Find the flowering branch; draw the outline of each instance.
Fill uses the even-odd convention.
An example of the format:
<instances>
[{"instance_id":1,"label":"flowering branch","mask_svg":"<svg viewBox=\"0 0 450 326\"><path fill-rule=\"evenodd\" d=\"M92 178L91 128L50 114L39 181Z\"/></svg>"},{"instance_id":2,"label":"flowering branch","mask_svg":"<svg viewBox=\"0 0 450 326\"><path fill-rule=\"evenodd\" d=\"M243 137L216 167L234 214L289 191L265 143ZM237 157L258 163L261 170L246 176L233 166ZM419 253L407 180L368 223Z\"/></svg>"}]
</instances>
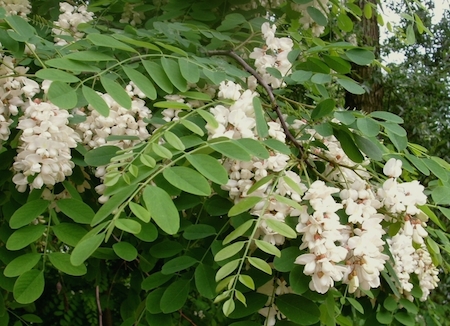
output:
<instances>
[{"instance_id":1,"label":"flowering branch","mask_svg":"<svg viewBox=\"0 0 450 326\"><path fill-rule=\"evenodd\" d=\"M271 104L272 108L276 113L280 121L280 123L287 137L294 145L298 149L301 156L303 156L303 147L298 143L296 139L289 130L288 126L286 122L276 101L272 88L262 77L262 76L237 54L231 50L213 50L206 53L211 56L216 55L223 55L228 56L232 58L236 61L248 72L255 77L258 82L266 91L270 99Z\"/></svg>"}]
</instances>

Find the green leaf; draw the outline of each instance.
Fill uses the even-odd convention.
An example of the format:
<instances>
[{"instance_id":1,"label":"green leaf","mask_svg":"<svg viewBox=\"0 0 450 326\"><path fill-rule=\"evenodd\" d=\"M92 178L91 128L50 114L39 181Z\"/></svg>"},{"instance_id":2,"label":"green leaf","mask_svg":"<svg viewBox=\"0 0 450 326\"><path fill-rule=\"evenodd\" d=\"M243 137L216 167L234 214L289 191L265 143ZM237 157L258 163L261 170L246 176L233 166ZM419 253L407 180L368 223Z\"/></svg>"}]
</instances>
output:
<instances>
[{"instance_id":1,"label":"green leaf","mask_svg":"<svg viewBox=\"0 0 450 326\"><path fill-rule=\"evenodd\" d=\"M362 87L357 83L354 80L341 78L337 78L337 81L344 89L353 94L360 95L365 93L365 91L363 87Z\"/></svg>"},{"instance_id":2,"label":"green leaf","mask_svg":"<svg viewBox=\"0 0 450 326\"><path fill-rule=\"evenodd\" d=\"M159 271L154 273L153 273L145 279L142 281L141 286L142 290L147 291L149 291L158 287L162 285L171 279L172 279L173 275L164 275Z\"/></svg>"},{"instance_id":3,"label":"green leaf","mask_svg":"<svg viewBox=\"0 0 450 326\"><path fill-rule=\"evenodd\" d=\"M311 118L314 122L330 114L334 109L336 104L334 100L330 98L328 98L317 104L318 105L314 109L311 114Z\"/></svg>"},{"instance_id":4,"label":"green leaf","mask_svg":"<svg viewBox=\"0 0 450 326\"><path fill-rule=\"evenodd\" d=\"M168 149L167 148L156 143L152 143L151 146L151 147L154 152L154 153L162 158L170 159L172 156L172 152Z\"/></svg>"},{"instance_id":5,"label":"green leaf","mask_svg":"<svg viewBox=\"0 0 450 326\"><path fill-rule=\"evenodd\" d=\"M345 130L338 129L334 129L334 134L335 136L339 141L345 153L353 162L357 163L361 163L364 159L363 155L361 153L358 148L355 144L355 142L350 132Z\"/></svg>"},{"instance_id":6,"label":"green leaf","mask_svg":"<svg viewBox=\"0 0 450 326\"><path fill-rule=\"evenodd\" d=\"M325 26L328 24L328 20L326 16L318 9L312 6L308 6L307 8L307 12L316 23L321 26Z\"/></svg>"},{"instance_id":7,"label":"green leaf","mask_svg":"<svg viewBox=\"0 0 450 326\"><path fill-rule=\"evenodd\" d=\"M233 299L234 298L229 298L228 300L224 302L224 304L222 308L222 310L225 316L229 316L235 309L235 303Z\"/></svg>"},{"instance_id":8,"label":"green leaf","mask_svg":"<svg viewBox=\"0 0 450 326\"><path fill-rule=\"evenodd\" d=\"M57 201L57 205L60 210L74 221L81 224L90 224L95 214L91 207L81 201L71 198L61 199L61 200Z\"/></svg>"},{"instance_id":9,"label":"green leaf","mask_svg":"<svg viewBox=\"0 0 450 326\"><path fill-rule=\"evenodd\" d=\"M192 108L188 105L187 104L174 101L160 101L162 102L157 102L153 104L153 107L162 108L178 109L190 111L191 109Z\"/></svg>"},{"instance_id":10,"label":"green leaf","mask_svg":"<svg viewBox=\"0 0 450 326\"><path fill-rule=\"evenodd\" d=\"M134 39L126 36L122 34L114 34L111 36L118 40L129 44L136 45L137 47L141 47L144 48L158 52L161 52L160 48L155 45L151 43Z\"/></svg>"},{"instance_id":11,"label":"green leaf","mask_svg":"<svg viewBox=\"0 0 450 326\"><path fill-rule=\"evenodd\" d=\"M387 134L390 140L394 145L398 151L402 151L406 149L408 145L407 138L403 136L399 136L398 134L394 133L388 129L387 131L386 129L386 134Z\"/></svg>"},{"instance_id":12,"label":"green leaf","mask_svg":"<svg viewBox=\"0 0 450 326\"><path fill-rule=\"evenodd\" d=\"M405 153L405 157L423 174L429 177L430 171L422 160L415 156L408 153Z\"/></svg>"},{"instance_id":13,"label":"green leaf","mask_svg":"<svg viewBox=\"0 0 450 326\"><path fill-rule=\"evenodd\" d=\"M53 266L62 272L69 275L76 276L81 276L86 274L87 273L87 269L85 265L83 264L76 266L72 265L69 254L66 254L57 252L53 252L48 255L49 262L50 261L51 262Z\"/></svg>"},{"instance_id":14,"label":"green leaf","mask_svg":"<svg viewBox=\"0 0 450 326\"><path fill-rule=\"evenodd\" d=\"M346 56L353 62L359 65L368 65L372 63L375 58L375 54L371 51L359 48L355 48L347 51L346 52Z\"/></svg>"},{"instance_id":15,"label":"green leaf","mask_svg":"<svg viewBox=\"0 0 450 326\"><path fill-rule=\"evenodd\" d=\"M198 65L195 64L189 61L188 59L184 58L178 58L178 62L181 74L183 78L189 82L194 84L198 82L200 77L200 71Z\"/></svg>"},{"instance_id":16,"label":"green leaf","mask_svg":"<svg viewBox=\"0 0 450 326\"><path fill-rule=\"evenodd\" d=\"M41 199L30 201L26 203L17 209L10 218L9 225L12 229L16 229L20 228L29 224L36 218L40 215L47 209L49 202Z\"/></svg>"},{"instance_id":17,"label":"green leaf","mask_svg":"<svg viewBox=\"0 0 450 326\"><path fill-rule=\"evenodd\" d=\"M264 220L268 227L269 227L274 231L288 238L293 238L293 239L297 237L297 233L289 226L285 223L277 220L268 218Z\"/></svg>"},{"instance_id":18,"label":"green leaf","mask_svg":"<svg viewBox=\"0 0 450 326\"><path fill-rule=\"evenodd\" d=\"M90 50L86 51L83 51L73 52L64 56L64 58L67 58L72 60L83 61L96 61L94 62L103 61L115 61L117 60L113 57L101 52L93 51L88 51Z\"/></svg>"},{"instance_id":19,"label":"green leaf","mask_svg":"<svg viewBox=\"0 0 450 326\"><path fill-rule=\"evenodd\" d=\"M379 134L380 130L380 126L379 125L376 121L369 117L365 117L363 118L358 118L356 121L358 129L366 136L369 137L375 137Z\"/></svg>"},{"instance_id":20,"label":"green leaf","mask_svg":"<svg viewBox=\"0 0 450 326\"><path fill-rule=\"evenodd\" d=\"M244 149L236 143L230 140L228 140L223 142L213 143L209 145L211 148L229 158L230 158L243 161L250 161L251 157L249 153Z\"/></svg>"},{"instance_id":21,"label":"green leaf","mask_svg":"<svg viewBox=\"0 0 450 326\"><path fill-rule=\"evenodd\" d=\"M87 39L89 40L95 45L104 47L109 48L117 49L125 51L134 52L138 52L133 48L126 44L117 40L110 36L103 34L95 34L94 33L87 35Z\"/></svg>"},{"instance_id":22,"label":"green leaf","mask_svg":"<svg viewBox=\"0 0 450 326\"><path fill-rule=\"evenodd\" d=\"M109 198L109 199L97 212L91 222L91 226L94 226L100 223L113 213L124 201L130 197L132 193L137 189L137 185L131 185L124 188Z\"/></svg>"},{"instance_id":23,"label":"green leaf","mask_svg":"<svg viewBox=\"0 0 450 326\"><path fill-rule=\"evenodd\" d=\"M155 186L148 185L145 189L143 193L143 198L146 206L151 216L158 226L165 232L172 235L177 233L180 225L179 215L177 210L170 196L162 189Z\"/></svg>"},{"instance_id":24,"label":"green leaf","mask_svg":"<svg viewBox=\"0 0 450 326\"><path fill-rule=\"evenodd\" d=\"M263 251L271 255L273 255L277 257L281 257L281 251L275 246L268 242L260 240L255 239L254 241L257 247Z\"/></svg>"},{"instance_id":25,"label":"green leaf","mask_svg":"<svg viewBox=\"0 0 450 326\"><path fill-rule=\"evenodd\" d=\"M158 231L155 225L151 223L140 222L141 226L141 230L142 231L137 234L135 234L136 237L143 241L148 242L152 242L156 240L158 236Z\"/></svg>"},{"instance_id":26,"label":"green leaf","mask_svg":"<svg viewBox=\"0 0 450 326\"><path fill-rule=\"evenodd\" d=\"M396 309L397 311L398 304L396 300L393 296L388 296L383 302L383 307L387 310L391 312L394 312Z\"/></svg>"},{"instance_id":27,"label":"green leaf","mask_svg":"<svg viewBox=\"0 0 450 326\"><path fill-rule=\"evenodd\" d=\"M291 154L291 151L289 147L285 144L278 140L276 139L270 138L263 141L263 143L268 147L282 154L289 155Z\"/></svg>"},{"instance_id":28,"label":"green leaf","mask_svg":"<svg viewBox=\"0 0 450 326\"><path fill-rule=\"evenodd\" d=\"M57 69L49 68L45 68L47 69L42 69L40 70L35 73L36 77L40 78L44 80L58 81L62 82L71 83L79 82L81 80L80 79L72 74Z\"/></svg>"},{"instance_id":29,"label":"green leaf","mask_svg":"<svg viewBox=\"0 0 450 326\"><path fill-rule=\"evenodd\" d=\"M251 196L250 197L246 197L241 200L237 203L229 210L228 215L229 216L235 216L242 213L247 211L254 207L257 203L261 201L262 199L261 197Z\"/></svg>"},{"instance_id":30,"label":"green leaf","mask_svg":"<svg viewBox=\"0 0 450 326\"><path fill-rule=\"evenodd\" d=\"M179 166L164 169L163 174L164 178L171 184L177 188L183 191L196 195L205 196L209 196L211 193L211 188L208 182L201 174L190 168Z\"/></svg>"},{"instance_id":31,"label":"green leaf","mask_svg":"<svg viewBox=\"0 0 450 326\"><path fill-rule=\"evenodd\" d=\"M406 44L411 45L415 44L416 42L416 38L414 28L414 24L409 24L406 29Z\"/></svg>"},{"instance_id":32,"label":"green leaf","mask_svg":"<svg viewBox=\"0 0 450 326\"><path fill-rule=\"evenodd\" d=\"M329 67L338 73L342 74L346 74L350 73L351 69L351 64L347 61L337 56L333 56L324 54L325 55L322 55L323 59Z\"/></svg>"},{"instance_id":33,"label":"green leaf","mask_svg":"<svg viewBox=\"0 0 450 326\"><path fill-rule=\"evenodd\" d=\"M209 155L203 154L187 154L186 157L189 162L204 176L210 180L220 185L225 185L228 181L228 174L223 165L218 162L218 160Z\"/></svg>"},{"instance_id":34,"label":"green leaf","mask_svg":"<svg viewBox=\"0 0 450 326\"><path fill-rule=\"evenodd\" d=\"M58 239L68 245L75 247L80 240L86 235L88 231L79 224L69 223L60 223L60 224L52 226L52 230Z\"/></svg>"},{"instance_id":35,"label":"green leaf","mask_svg":"<svg viewBox=\"0 0 450 326\"><path fill-rule=\"evenodd\" d=\"M404 120L400 117L392 113L384 111L375 111L373 112L372 112L368 115L369 117L376 118L387 121L387 122L400 124L404 122Z\"/></svg>"},{"instance_id":36,"label":"green leaf","mask_svg":"<svg viewBox=\"0 0 450 326\"><path fill-rule=\"evenodd\" d=\"M82 91L83 95L88 103L99 113L104 117L108 117L110 112L110 109L108 105L104 100L97 92L90 88L84 85L82 87Z\"/></svg>"},{"instance_id":37,"label":"green leaf","mask_svg":"<svg viewBox=\"0 0 450 326\"><path fill-rule=\"evenodd\" d=\"M180 121L182 125L194 133L200 136L202 136L204 135L204 131L198 125L191 121L190 120L182 119Z\"/></svg>"},{"instance_id":38,"label":"green leaf","mask_svg":"<svg viewBox=\"0 0 450 326\"><path fill-rule=\"evenodd\" d=\"M425 214L438 226L443 230L447 229L446 228L441 221L436 215L427 205L422 205L424 206L419 206L420 210ZM443 207L439 207L442 213L443 212L441 208Z\"/></svg>"},{"instance_id":39,"label":"green leaf","mask_svg":"<svg viewBox=\"0 0 450 326\"><path fill-rule=\"evenodd\" d=\"M149 75L158 86L165 92L169 94L173 93L173 85L164 71L164 70L161 66L154 62L148 61L142 61L144 66L147 71Z\"/></svg>"},{"instance_id":40,"label":"green leaf","mask_svg":"<svg viewBox=\"0 0 450 326\"><path fill-rule=\"evenodd\" d=\"M267 123L264 117L264 111L261 104L259 97L253 97L253 104L256 122L256 125L257 133L261 138L265 138L269 136L269 131Z\"/></svg>"},{"instance_id":41,"label":"green leaf","mask_svg":"<svg viewBox=\"0 0 450 326\"><path fill-rule=\"evenodd\" d=\"M178 279L178 280L170 284L164 292L161 298L160 305L162 312L166 314L174 312L182 308L187 300L190 289L190 280Z\"/></svg>"},{"instance_id":42,"label":"green leaf","mask_svg":"<svg viewBox=\"0 0 450 326\"><path fill-rule=\"evenodd\" d=\"M161 63L164 70L169 79L176 88L183 92L187 91L188 89L187 81L182 76L178 62L172 59L169 59L165 57L161 57Z\"/></svg>"},{"instance_id":43,"label":"green leaf","mask_svg":"<svg viewBox=\"0 0 450 326\"><path fill-rule=\"evenodd\" d=\"M288 318L292 321L300 325L311 325L317 323L320 319L320 311L315 303L301 296L293 294L286 294L276 297L275 303L281 312Z\"/></svg>"},{"instance_id":44,"label":"green leaf","mask_svg":"<svg viewBox=\"0 0 450 326\"><path fill-rule=\"evenodd\" d=\"M166 43L158 42L154 42L161 47L165 48L166 49L182 56L186 57L188 56L186 52L179 48Z\"/></svg>"},{"instance_id":45,"label":"green leaf","mask_svg":"<svg viewBox=\"0 0 450 326\"><path fill-rule=\"evenodd\" d=\"M114 223L115 227L119 228L119 229L132 234L139 234L141 231L141 224L138 222L134 220L128 219L118 219L114 221Z\"/></svg>"},{"instance_id":46,"label":"green leaf","mask_svg":"<svg viewBox=\"0 0 450 326\"><path fill-rule=\"evenodd\" d=\"M370 18L371 20L372 14L372 8L371 3L365 3L364 7L363 9L365 18L369 20Z\"/></svg>"},{"instance_id":47,"label":"green leaf","mask_svg":"<svg viewBox=\"0 0 450 326\"><path fill-rule=\"evenodd\" d=\"M383 151L382 153L381 149L374 143L379 141L375 138L368 138L360 136L356 134L353 135L355 142L359 149L364 153L370 158L376 161L381 161L383 156Z\"/></svg>"},{"instance_id":48,"label":"green leaf","mask_svg":"<svg viewBox=\"0 0 450 326\"><path fill-rule=\"evenodd\" d=\"M227 235L224 239L222 243L225 245L236 239L246 233L254 223L254 220L249 220L240 225L234 230Z\"/></svg>"},{"instance_id":49,"label":"green leaf","mask_svg":"<svg viewBox=\"0 0 450 326\"><path fill-rule=\"evenodd\" d=\"M169 131L165 131L164 133L164 137L168 144L178 150L183 151L185 150L185 147L183 143L178 136L177 136L173 133Z\"/></svg>"},{"instance_id":50,"label":"green leaf","mask_svg":"<svg viewBox=\"0 0 450 326\"><path fill-rule=\"evenodd\" d=\"M303 83L307 81L312 77L313 73L312 71L298 70L288 76L296 82L299 83Z\"/></svg>"},{"instance_id":51,"label":"green leaf","mask_svg":"<svg viewBox=\"0 0 450 326\"><path fill-rule=\"evenodd\" d=\"M117 155L117 151L121 150L120 149L119 147L110 145L106 145L91 150L87 152L85 156L85 163L91 166L96 167L109 164L111 161L111 159Z\"/></svg>"},{"instance_id":52,"label":"green leaf","mask_svg":"<svg viewBox=\"0 0 450 326\"><path fill-rule=\"evenodd\" d=\"M355 299L350 297L346 297L347 300L359 313L364 314L364 309L362 305Z\"/></svg>"},{"instance_id":53,"label":"green leaf","mask_svg":"<svg viewBox=\"0 0 450 326\"><path fill-rule=\"evenodd\" d=\"M259 258L255 257L247 257L248 262L253 266L267 274L271 275L272 273L272 269L269 264L265 261Z\"/></svg>"},{"instance_id":54,"label":"green leaf","mask_svg":"<svg viewBox=\"0 0 450 326\"><path fill-rule=\"evenodd\" d=\"M27 253L16 258L11 261L6 267L3 272L6 277L16 277L32 269L40 260L43 254L33 253Z\"/></svg>"},{"instance_id":55,"label":"green leaf","mask_svg":"<svg viewBox=\"0 0 450 326\"><path fill-rule=\"evenodd\" d=\"M338 26L343 31L348 33L353 31L354 24L353 23L352 19L348 17L348 15L342 13L337 16Z\"/></svg>"},{"instance_id":56,"label":"green leaf","mask_svg":"<svg viewBox=\"0 0 450 326\"><path fill-rule=\"evenodd\" d=\"M137 258L138 252L136 248L131 244L129 242L121 241L122 242L114 243L112 247L115 253L122 259L126 261L133 261Z\"/></svg>"},{"instance_id":57,"label":"green leaf","mask_svg":"<svg viewBox=\"0 0 450 326\"><path fill-rule=\"evenodd\" d=\"M349 125L353 123L356 119L354 115L351 111L335 111L334 116L335 118L341 122L346 125Z\"/></svg>"},{"instance_id":58,"label":"green leaf","mask_svg":"<svg viewBox=\"0 0 450 326\"><path fill-rule=\"evenodd\" d=\"M294 269L296 265L295 262L296 259L301 253L298 247L289 247L282 250L281 251L281 256L279 257L275 257L274 262L274 267L277 271L282 272L288 272Z\"/></svg>"},{"instance_id":59,"label":"green leaf","mask_svg":"<svg viewBox=\"0 0 450 326\"><path fill-rule=\"evenodd\" d=\"M57 68L64 70L67 70L77 72L92 72L96 73L100 72L100 68L96 66L90 65L86 63L78 61L71 60L66 58L55 58L57 59L52 59L45 61L46 66Z\"/></svg>"},{"instance_id":60,"label":"green leaf","mask_svg":"<svg viewBox=\"0 0 450 326\"><path fill-rule=\"evenodd\" d=\"M145 154L141 154L139 157L140 161L146 166L152 168L156 166L156 161L152 156Z\"/></svg>"},{"instance_id":61,"label":"green leaf","mask_svg":"<svg viewBox=\"0 0 450 326\"><path fill-rule=\"evenodd\" d=\"M45 281L43 271L32 269L19 276L14 285L13 294L16 301L21 304L28 304L32 303L38 299L42 294L44 290Z\"/></svg>"},{"instance_id":62,"label":"green leaf","mask_svg":"<svg viewBox=\"0 0 450 326\"><path fill-rule=\"evenodd\" d=\"M302 294L309 290L309 288L310 276L305 275L303 272L303 266L295 265L294 266L291 270L290 268L289 279L289 283L294 293L301 295Z\"/></svg>"},{"instance_id":63,"label":"green leaf","mask_svg":"<svg viewBox=\"0 0 450 326\"><path fill-rule=\"evenodd\" d=\"M215 277L215 281L218 282L226 277L234 271L239 266L240 260L241 259L236 259L227 263L220 268L217 272Z\"/></svg>"},{"instance_id":64,"label":"green leaf","mask_svg":"<svg viewBox=\"0 0 450 326\"><path fill-rule=\"evenodd\" d=\"M317 84L322 85L330 83L332 80L332 76L329 74L319 73L315 73L311 78L311 82Z\"/></svg>"},{"instance_id":65,"label":"green leaf","mask_svg":"<svg viewBox=\"0 0 450 326\"><path fill-rule=\"evenodd\" d=\"M215 228L209 225L205 224L194 224L196 225L191 225L189 226L184 230L183 237L188 240L192 240L203 239L216 234L216 232Z\"/></svg>"},{"instance_id":66,"label":"green leaf","mask_svg":"<svg viewBox=\"0 0 450 326\"><path fill-rule=\"evenodd\" d=\"M31 225L21 228L17 230L13 233L11 235L8 239L6 243L6 248L13 251L21 249L38 240L43 234L46 230L46 225Z\"/></svg>"},{"instance_id":67,"label":"green leaf","mask_svg":"<svg viewBox=\"0 0 450 326\"><path fill-rule=\"evenodd\" d=\"M241 274L238 277L239 281L244 285L250 289L253 290L255 289L255 285L253 280L249 275Z\"/></svg>"},{"instance_id":68,"label":"green leaf","mask_svg":"<svg viewBox=\"0 0 450 326\"><path fill-rule=\"evenodd\" d=\"M23 18L17 15L11 15L13 14L6 16L5 20L14 31L15 32L12 36L11 34L13 33L8 34L17 41L22 42L27 42L36 32L36 31L33 26L32 26Z\"/></svg>"},{"instance_id":69,"label":"green leaf","mask_svg":"<svg viewBox=\"0 0 450 326\"><path fill-rule=\"evenodd\" d=\"M200 264L196 267L194 276L196 287L200 295L208 299L212 299L217 295L215 290L216 284L214 276L215 272L213 268L206 264Z\"/></svg>"},{"instance_id":70,"label":"green leaf","mask_svg":"<svg viewBox=\"0 0 450 326\"><path fill-rule=\"evenodd\" d=\"M399 311L394 314L394 318L402 324L408 326L412 326L416 325L415 319L413 315L405 311Z\"/></svg>"},{"instance_id":71,"label":"green leaf","mask_svg":"<svg viewBox=\"0 0 450 326\"><path fill-rule=\"evenodd\" d=\"M414 315L418 314L419 310L419 308L412 302L406 299L402 298L399 301L399 302L410 314L414 314Z\"/></svg>"},{"instance_id":72,"label":"green leaf","mask_svg":"<svg viewBox=\"0 0 450 326\"><path fill-rule=\"evenodd\" d=\"M385 129L401 137L406 137L407 135L406 130L402 127L397 124L388 122L379 122Z\"/></svg>"},{"instance_id":73,"label":"green leaf","mask_svg":"<svg viewBox=\"0 0 450 326\"><path fill-rule=\"evenodd\" d=\"M244 246L247 243L244 241L241 241L234 243L226 247L225 247L218 252L216 254L214 258L215 261L221 261L231 257L238 253Z\"/></svg>"},{"instance_id":74,"label":"green leaf","mask_svg":"<svg viewBox=\"0 0 450 326\"><path fill-rule=\"evenodd\" d=\"M157 93L155 88L151 81L141 73L138 71L127 66L123 66L122 68L130 80L146 95L149 99L154 100L157 98Z\"/></svg>"},{"instance_id":75,"label":"green leaf","mask_svg":"<svg viewBox=\"0 0 450 326\"><path fill-rule=\"evenodd\" d=\"M424 158L422 160L431 172L437 177L445 183L448 181L448 173L440 164L433 160L429 158Z\"/></svg>"},{"instance_id":76,"label":"green leaf","mask_svg":"<svg viewBox=\"0 0 450 326\"><path fill-rule=\"evenodd\" d=\"M160 305L160 301L163 294L166 289L167 288L158 288L150 293L147 297L146 300L146 310L150 312L152 314L158 314L162 312Z\"/></svg>"},{"instance_id":77,"label":"green leaf","mask_svg":"<svg viewBox=\"0 0 450 326\"><path fill-rule=\"evenodd\" d=\"M173 259L165 263L162 268L161 271L162 274L165 275L173 274L186 269L198 263L198 260L192 257L188 256L181 256Z\"/></svg>"},{"instance_id":78,"label":"green leaf","mask_svg":"<svg viewBox=\"0 0 450 326\"><path fill-rule=\"evenodd\" d=\"M434 188L431 194L433 200L436 205L450 205L450 187L448 186L439 186L435 188Z\"/></svg>"},{"instance_id":79,"label":"green leaf","mask_svg":"<svg viewBox=\"0 0 450 326\"><path fill-rule=\"evenodd\" d=\"M442 207L438 207L438 208L445 217L450 220L450 209Z\"/></svg>"},{"instance_id":80,"label":"green leaf","mask_svg":"<svg viewBox=\"0 0 450 326\"><path fill-rule=\"evenodd\" d=\"M100 79L101 83L103 87L104 87L106 91L118 104L126 109L131 109L132 102L129 96L122 86L116 82L109 78L101 74ZM89 34L92 35L94 34Z\"/></svg>"},{"instance_id":81,"label":"green leaf","mask_svg":"<svg viewBox=\"0 0 450 326\"><path fill-rule=\"evenodd\" d=\"M55 105L63 109L70 109L74 108L77 104L77 95L74 89L67 84L63 82L59 81L53 81L49 87L47 95L50 101Z\"/></svg>"},{"instance_id":82,"label":"green leaf","mask_svg":"<svg viewBox=\"0 0 450 326\"><path fill-rule=\"evenodd\" d=\"M237 140L237 143L243 147L250 154L258 158L265 159L269 159L270 155L267 149L262 145L260 141L254 139L248 138L242 138Z\"/></svg>"},{"instance_id":83,"label":"green leaf","mask_svg":"<svg viewBox=\"0 0 450 326\"><path fill-rule=\"evenodd\" d=\"M208 79L210 79L214 86L215 85L219 85L222 81L226 80L227 76L224 72L219 71L215 71L211 70L208 68L204 68L202 71Z\"/></svg>"},{"instance_id":84,"label":"green leaf","mask_svg":"<svg viewBox=\"0 0 450 326\"><path fill-rule=\"evenodd\" d=\"M275 174L270 174L263 178L262 178L253 184L247 191L247 195L251 195L253 192L257 190L261 187L272 181L276 176Z\"/></svg>"},{"instance_id":85,"label":"green leaf","mask_svg":"<svg viewBox=\"0 0 450 326\"><path fill-rule=\"evenodd\" d=\"M89 258L100 245L105 237L105 233L100 233L83 239L78 243L72 252L70 259L70 261L74 266L78 266L84 263L85 260Z\"/></svg>"},{"instance_id":86,"label":"green leaf","mask_svg":"<svg viewBox=\"0 0 450 326\"><path fill-rule=\"evenodd\" d=\"M150 212L142 206L136 203L132 202L128 203L129 207L135 216L145 223L148 223L150 220Z\"/></svg>"},{"instance_id":87,"label":"green leaf","mask_svg":"<svg viewBox=\"0 0 450 326\"><path fill-rule=\"evenodd\" d=\"M196 111L207 123L207 124L213 128L217 128L219 125L217 121L213 115L207 111L199 109L196 110Z\"/></svg>"}]
</instances>

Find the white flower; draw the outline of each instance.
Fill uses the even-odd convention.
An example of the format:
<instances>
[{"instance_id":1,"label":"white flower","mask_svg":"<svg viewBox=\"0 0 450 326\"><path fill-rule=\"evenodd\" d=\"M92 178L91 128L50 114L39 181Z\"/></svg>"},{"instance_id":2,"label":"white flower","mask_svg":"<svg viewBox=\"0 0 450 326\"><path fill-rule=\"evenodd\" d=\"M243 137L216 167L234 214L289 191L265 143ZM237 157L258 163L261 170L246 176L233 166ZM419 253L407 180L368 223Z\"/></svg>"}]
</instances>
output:
<instances>
[{"instance_id":1,"label":"white flower","mask_svg":"<svg viewBox=\"0 0 450 326\"><path fill-rule=\"evenodd\" d=\"M392 158L388 160L383 169L383 173L387 176L392 178L396 178L400 176L402 172L402 161L394 158Z\"/></svg>"}]
</instances>

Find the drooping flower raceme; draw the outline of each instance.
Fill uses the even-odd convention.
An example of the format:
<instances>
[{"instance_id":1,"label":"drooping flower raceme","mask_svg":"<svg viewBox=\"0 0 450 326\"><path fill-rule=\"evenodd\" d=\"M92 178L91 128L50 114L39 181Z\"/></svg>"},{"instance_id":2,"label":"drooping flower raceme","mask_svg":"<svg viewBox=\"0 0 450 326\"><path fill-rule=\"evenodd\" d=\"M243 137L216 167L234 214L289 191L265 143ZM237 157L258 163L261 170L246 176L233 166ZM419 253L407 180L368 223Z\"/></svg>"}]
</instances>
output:
<instances>
[{"instance_id":1,"label":"drooping flower raceme","mask_svg":"<svg viewBox=\"0 0 450 326\"><path fill-rule=\"evenodd\" d=\"M7 15L18 15L23 17L24 19L31 11L31 6L28 0L0 0L0 7L4 8L6 12Z\"/></svg>"},{"instance_id":2,"label":"drooping flower raceme","mask_svg":"<svg viewBox=\"0 0 450 326\"><path fill-rule=\"evenodd\" d=\"M60 9L61 13L59 16L58 21L53 24L58 27L52 29L52 32L56 35L62 36L60 37L55 37L56 45L67 45L72 39L75 41L80 39L85 35L78 30L78 25L82 23L86 23L93 20L94 13L87 11L87 7L83 5L77 6L73 6L65 1L60 4Z\"/></svg>"},{"instance_id":3,"label":"drooping flower raceme","mask_svg":"<svg viewBox=\"0 0 450 326\"><path fill-rule=\"evenodd\" d=\"M80 140L79 136L72 128L68 126L70 115L68 111L60 109L56 106L50 103L30 100L29 105L26 109L23 116L19 120L18 129L22 130L18 151L13 168L16 173L13 178L18 190L24 192L29 184L31 189L39 189L45 185L50 187L65 180L66 176L71 175L74 164L71 160L71 148L75 148Z\"/></svg>"}]
</instances>

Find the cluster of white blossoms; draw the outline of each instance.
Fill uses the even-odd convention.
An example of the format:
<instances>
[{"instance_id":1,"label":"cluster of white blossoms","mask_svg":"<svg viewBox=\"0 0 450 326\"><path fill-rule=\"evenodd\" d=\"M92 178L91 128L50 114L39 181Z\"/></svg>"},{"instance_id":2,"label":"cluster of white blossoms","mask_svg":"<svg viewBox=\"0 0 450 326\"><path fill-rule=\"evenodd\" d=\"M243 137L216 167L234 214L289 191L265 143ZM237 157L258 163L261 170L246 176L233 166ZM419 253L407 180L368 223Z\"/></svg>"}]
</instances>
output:
<instances>
[{"instance_id":1,"label":"cluster of white blossoms","mask_svg":"<svg viewBox=\"0 0 450 326\"><path fill-rule=\"evenodd\" d=\"M0 7L4 8L6 12L7 15L18 15L24 18L31 12L31 6L28 0L0 0Z\"/></svg>"},{"instance_id":2,"label":"cluster of white blossoms","mask_svg":"<svg viewBox=\"0 0 450 326\"><path fill-rule=\"evenodd\" d=\"M19 112L19 108L23 107L28 98L31 98L40 91L38 83L24 76L29 68L19 66L15 66L15 62L14 58L0 53L0 76L3 76L0 80L0 140L7 140L10 134L9 126L13 123L12 116L17 116Z\"/></svg>"},{"instance_id":3,"label":"cluster of white blossoms","mask_svg":"<svg viewBox=\"0 0 450 326\"><path fill-rule=\"evenodd\" d=\"M60 14L57 22L54 22L55 28L52 29L52 31L55 35L64 36L68 36L70 41L73 37L73 40L78 40L82 38L85 34L78 30L78 25L82 23L86 23L93 20L94 13L87 11L87 7L84 5L77 6L73 6L66 2L60 3L60 8L61 14ZM67 39L63 37L55 37L55 45L66 45L69 43Z\"/></svg>"},{"instance_id":4,"label":"cluster of white blossoms","mask_svg":"<svg viewBox=\"0 0 450 326\"><path fill-rule=\"evenodd\" d=\"M50 187L59 182L65 181L66 176L71 176L74 164L71 160L71 148L75 148L80 140L79 136L72 128L68 126L70 114L67 110L63 110L50 103L30 100L28 106L19 120L17 128L23 131L20 140L18 151L13 168L16 173L13 178L18 190L24 192L29 184L31 189L40 189L45 185Z\"/></svg>"},{"instance_id":5,"label":"cluster of white blossoms","mask_svg":"<svg viewBox=\"0 0 450 326\"><path fill-rule=\"evenodd\" d=\"M318 25L313 19L308 12L308 7L312 7L318 10L326 16L329 12L329 8L328 6L329 0L312 0L302 4L295 3L291 3L292 9L302 14L302 17L300 19L300 23L305 30L311 29L313 36L317 37L321 35L325 30L325 26Z\"/></svg>"},{"instance_id":6,"label":"cluster of white blossoms","mask_svg":"<svg viewBox=\"0 0 450 326\"><path fill-rule=\"evenodd\" d=\"M126 88L132 100L132 108L128 110L121 106L108 94L104 94L98 93L106 103L110 110L109 115L106 117L100 114L90 105L84 110L77 110L75 114L86 116L86 120L76 125L76 130L79 134L82 142L87 149L94 149L106 145L113 145L123 149L127 149L148 138L149 134L147 127L148 123L143 120L151 117L151 111L146 105L145 101L133 95L141 93L132 85L128 85ZM95 176L103 180L107 171L107 166L97 167ZM137 140L128 139L108 140L108 136L137 136ZM105 184L100 184L95 188L98 194L102 194L105 188ZM102 195L98 200L102 203L106 202L108 197Z\"/></svg>"},{"instance_id":7,"label":"cluster of white blossoms","mask_svg":"<svg viewBox=\"0 0 450 326\"><path fill-rule=\"evenodd\" d=\"M279 38L275 36L276 25L271 25L267 22L263 23L261 28L266 45L262 48L254 48L253 52L248 56L255 60L255 66L257 71L265 82L273 88L279 88L285 85L282 79L277 78L268 72L265 68L275 68L280 72L282 77L283 77L290 73L292 65L287 56L293 47L293 43L292 39L285 37ZM249 84L254 84L254 77L251 75Z\"/></svg>"}]
</instances>

